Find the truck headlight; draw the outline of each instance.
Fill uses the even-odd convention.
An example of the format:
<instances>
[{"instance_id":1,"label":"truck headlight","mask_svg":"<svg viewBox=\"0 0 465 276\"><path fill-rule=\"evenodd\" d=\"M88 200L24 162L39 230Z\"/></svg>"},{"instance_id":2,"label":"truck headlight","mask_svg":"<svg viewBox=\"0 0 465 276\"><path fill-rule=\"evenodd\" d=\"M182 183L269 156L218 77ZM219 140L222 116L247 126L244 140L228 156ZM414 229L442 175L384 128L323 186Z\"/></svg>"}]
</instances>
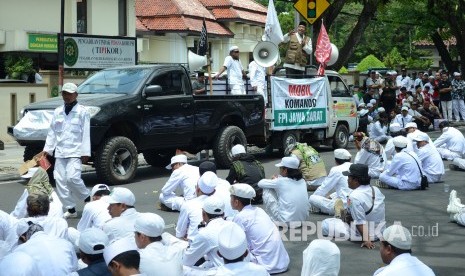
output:
<instances>
[{"instance_id":1,"label":"truck headlight","mask_svg":"<svg viewBox=\"0 0 465 276\"><path fill-rule=\"evenodd\" d=\"M20 110L18 116L18 120L17 118L18 122L23 118L27 111L23 108L23 109Z\"/></svg>"},{"instance_id":2,"label":"truck headlight","mask_svg":"<svg viewBox=\"0 0 465 276\"><path fill-rule=\"evenodd\" d=\"M90 115L90 118L94 117L101 109L100 107L92 106L84 106L87 110Z\"/></svg>"}]
</instances>

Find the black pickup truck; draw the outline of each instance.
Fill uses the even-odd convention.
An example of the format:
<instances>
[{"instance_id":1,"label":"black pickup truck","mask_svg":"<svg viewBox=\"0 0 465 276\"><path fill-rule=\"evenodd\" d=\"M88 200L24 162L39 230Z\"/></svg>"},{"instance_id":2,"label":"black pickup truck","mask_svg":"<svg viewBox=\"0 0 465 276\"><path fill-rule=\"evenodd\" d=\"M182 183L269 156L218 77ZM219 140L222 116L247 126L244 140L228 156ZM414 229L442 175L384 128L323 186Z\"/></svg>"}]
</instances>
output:
<instances>
[{"instance_id":1,"label":"black pickup truck","mask_svg":"<svg viewBox=\"0 0 465 276\"><path fill-rule=\"evenodd\" d=\"M232 159L230 148L239 143L245 145L249 142L258 145L264 145L264 101L261 95L193 95L190 81L186 69L180 65L157 64L114 68L102 70L91 76L78 87L78 102L86 107L91 115L91 128L92 160L98 176L104 183L113 184L128 183L135 175L138 163L138 153L142 153L147 163L153 166L165 166L178 148L195 154L204 149L212 149L216 163L221 167L228 167ZM27 160L42 150L46 136L46 127L34 131L28 130L24 136L10 125L8 132L25 148L24 159ZM31 118L49 118L54 109L63 104L61 96L28 105L21 111L23 118L30 112L36 114ZM32 130L36 124L32 121Z\"/></svg>"}]
</instances>

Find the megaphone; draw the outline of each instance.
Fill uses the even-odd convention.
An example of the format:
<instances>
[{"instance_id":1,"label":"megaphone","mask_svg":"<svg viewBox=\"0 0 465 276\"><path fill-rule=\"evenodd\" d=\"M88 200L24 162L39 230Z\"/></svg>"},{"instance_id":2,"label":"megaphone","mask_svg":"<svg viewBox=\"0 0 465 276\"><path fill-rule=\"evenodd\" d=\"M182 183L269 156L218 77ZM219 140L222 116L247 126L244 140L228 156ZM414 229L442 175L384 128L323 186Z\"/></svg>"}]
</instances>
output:
<instances>
[{"instance_id":1,"label":"megaphone","mask_svg":"<svg viewBox=\"0 0 465 276\"><path fill-rule=\"evenodd\" d=\"M207 56L201 56L196 54L189 50L188 53L188 63L190 71L194 71L199 69L206 65L207 65Z\"/></svg>"},{"instance_id":2,"label":"megaphone","mask_svg":"<svg viewBox=\"0 0 465 276\"><path fill-rule=\"evenodd\" d=\"M329 66L330 66L336 63L337 59L338 59L339 53L337 46L332 43L331 44L331 49L332 47L330 59L327 64Z\"/></svg>"},{"instance_id":3,"label":"megaphone","mask_svg":"<svg viewBox=\"0 0 465 276\"><path fill-rule=\"evenodd\" d=\"M253 57L257 64L258 64L263 67L268 67L274 65L277 61L279 57L279 51L277 46L273 43L269 41L263 41L258 43L255 47L253 51Z\"/></svg>"}]
</instances>

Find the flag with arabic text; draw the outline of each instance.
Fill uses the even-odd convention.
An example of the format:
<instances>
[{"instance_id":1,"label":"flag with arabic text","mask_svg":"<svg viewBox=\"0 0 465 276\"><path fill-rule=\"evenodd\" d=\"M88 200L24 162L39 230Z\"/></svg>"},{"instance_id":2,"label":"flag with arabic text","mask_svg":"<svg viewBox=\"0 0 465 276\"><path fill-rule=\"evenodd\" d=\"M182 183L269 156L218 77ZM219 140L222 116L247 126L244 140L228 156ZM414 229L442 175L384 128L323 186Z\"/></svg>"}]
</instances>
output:
<instances>
[{"instance_id":1,"label":"flag with arabic text","mask_svg":"<svg viewBox=\"0 0 465 276\"><path fill-rule=\"evenodd\" d=\"M200 41L199 39L197 50L197 54L201 56L205 56L207 54L208 48L208 42L207 31L206 27L205 18L203 20L203 24L200 36Z\"/></svg>"},{"instance_id":2,"label":"flag with arabic text","mask_svg":"<svg viewBox=\"0 0 465 276\"><path fill-rule=\"evenodd\" d=\"M325 28L324 24L322 23L321 27L317 41L316 47L315 54L316 59L320 64L318 71L318 75L324 75L324 71L327 63L330 60L331 56L332 49L329 37Z\"/></svg>"}]
</instances>

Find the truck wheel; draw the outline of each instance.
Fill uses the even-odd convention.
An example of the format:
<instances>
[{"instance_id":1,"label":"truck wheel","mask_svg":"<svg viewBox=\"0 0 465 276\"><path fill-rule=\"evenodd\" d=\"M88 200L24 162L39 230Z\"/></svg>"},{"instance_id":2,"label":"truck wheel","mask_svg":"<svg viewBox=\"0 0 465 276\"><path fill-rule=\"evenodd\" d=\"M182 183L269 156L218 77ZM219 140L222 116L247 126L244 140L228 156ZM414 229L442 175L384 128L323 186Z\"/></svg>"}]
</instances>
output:
<instances>
[{"instance_id":1,"label":"truck wheel","mask_svg":"<svg viewBox=\"0 0 465 276\"><path fill-rule=\"evenodd\" d=\"M154 167L164 167L168 164L170 163L171 157L175 154L174 150L173 152L167 152L169 151L164 152L154 151L144 151L143 154L144 158L148 164Z\"/></svg>"},{"instance_id":2,"label":"truck wheel","mask_svg":"<svg viewBox=\"0 0 465 276\"><path fill-rule=\"evenodd\" d=\"M232 162L232 156L231 149L234 145L239 144L246 146L247 142L246 138L243 132L239 127L235 126L228 126L221 129L220 130L215 142L213 150L213 153L217 166L221 168L229 168Z\"/></svg>"},{"instance_id":3,"label":"truck wheel","mask_svg":"<svg viewBox=\"0 0 465 276\"><path fill-rule=\"evenodd\" d=\"M282 141L280 150L280 154L283 155L284 155L285 151L291 144L295 144L300 141L300 137L299 132L295 131L284 131L283 135L282 136Z\"/></svg>"},{"instance_id":4,"label":"truck wheel","mask_svg":"<svg viewBox=\"0 0 465 276\"><path fill-rule=\"evenodd\" d=\"M112 137L105 140L96 153L95 167L97 175L105 184L113 185L127 183L134 178L138 163L138 155L137 148L131 140L122 136L115 136L117 137Z\"/></svg>"},{"instance_id":5,"label":"truck wheel","mask_svg":"<svg viewBox=\"0 0 465 276\"><path fill-rule=\"evenodd\" d=\"M339 124L336 128L334 135L333 142L333 149L344 148L346 148L348 144L349 135L349 131L345 125L341 124Z\"/></svg>"}]
</instances>

